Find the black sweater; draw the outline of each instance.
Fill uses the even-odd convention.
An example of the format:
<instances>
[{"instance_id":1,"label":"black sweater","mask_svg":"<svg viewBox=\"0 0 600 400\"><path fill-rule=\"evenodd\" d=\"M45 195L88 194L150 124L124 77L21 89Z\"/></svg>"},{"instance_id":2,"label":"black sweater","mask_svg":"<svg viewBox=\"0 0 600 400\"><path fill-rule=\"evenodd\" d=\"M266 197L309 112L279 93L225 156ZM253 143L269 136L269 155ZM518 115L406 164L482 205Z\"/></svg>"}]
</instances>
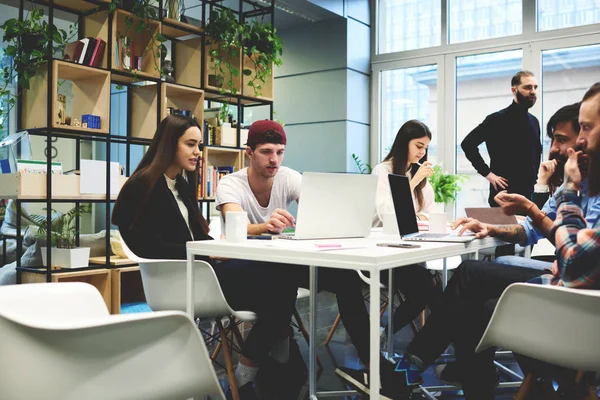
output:
<instances>
[{"instance_id":1,"label":"black sweater","mask_svg":"<svg viewBox=\"0 0 600 400\"><path fill-rule=\"evenodd\" d=\"M146 183L138 176L131 176L120 192L115 207L116 213L113 213L113 221L118 226L120 233L130 249L138 256L151 259L186 259L186 242L192 240L188 227L181 213L174 197L162 175L148 197L145 205L141 209L143 188ZM177 187L190 216L193 216L192 207L199 207L194 204L193 188L181 177L177 177ZM190 228L194 235L194 240L210 240L209 236L203 234L200 224L196 219L190 218ZM138 221L134 224L135 215L139 212Z\"/></svg>"},{"instance_id":2,"label":"black sweater","mask_svg":"<svg viewBox=\"0 0 600 400\"><path fill-rule=\"evenodd\" d=\"M539 122L537 118L529 113L526 109L513 101L509 107L489 115L484 121L467 135L461 144L466 156L480 175L485 177L491 172L508 180L508 192L523 194L529 198L536 180L542 152ZM486 165L480 154L478 146L485 141L490 157L490 166ZM490 199L497 193L490 184Z\"/></svg>"}]
</instances>

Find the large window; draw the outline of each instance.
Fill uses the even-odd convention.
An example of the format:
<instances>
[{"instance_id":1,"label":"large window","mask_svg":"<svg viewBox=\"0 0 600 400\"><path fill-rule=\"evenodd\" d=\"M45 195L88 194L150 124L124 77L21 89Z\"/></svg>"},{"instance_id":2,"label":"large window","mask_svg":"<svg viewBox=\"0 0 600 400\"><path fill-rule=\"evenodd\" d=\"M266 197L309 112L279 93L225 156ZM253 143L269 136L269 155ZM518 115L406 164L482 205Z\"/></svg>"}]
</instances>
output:
<instances>
[{"instance_id":1,"label":"large window","mask_svg":"<svg viewBox=\"0 0 600 400\"><path fill-rule=\"evenodd\" d=\"M586 25L592 24L600 22L600 0L537 0L537 27L539 31L544 31Z\"/></svg>"},{"instance_id":2,"label":"large window","mask_svg":"<svg viewBox=\"0 0 600 400\"><path fill-rule=\"evenodd\" d=\"M542 102L543 106L542 119L544 158L548 157L550 141L545 132L547 122L558 109L566 105L580 101L588 88L595 82L600 80L600 45L591 45L542 51Z\"/></svg>"},{"instance_id":3,"label":"large window","mask_svg":"<svg viewBox=\"0 0 600 400\"><path fill-rule=\"evenodd\" d=\"M513 99L510 82L513 75L521 69L522 59L522 50L500 52L461 57L456 58L456 167L457 173L465 175L469 178L463 185L463 189L458 195L456 207L458 215L464 215L464 207L484 207L488 205L489 185L486 179L477 173L463 152L460 144L465 137L490 114L509 106ZM489 157L486 146L482 144L479 148L480 153L489 166Z\"/></svg>"},{"instance_id":4,"label":"large window","mask_svg":"<svg viewBox=\"0 0 600 400\"><path fill-rule=\"evenodd\" d=\"M449 38L449 43L458 43L521 34L522 30L522 5L521 0L448 0L449 18L448 17Z\"/></svg>"},{"instance_id":5,"label":"large window","mask_svg":"<svg viewBox=\"0 0 600 400\"><path fill-rule=\"evenodd\" d=\"M381 145L379 151L380 160L386 156L390 149L399 128L408 120L417 119L425 123L430 128L433 137L429 147L428 159L435 162L437 151L436 147L437 139L437 64L418 67L404 68L381 72L381 102L382 107L381 122Z\"/></svg>"},{"instance_id":6,"label":"large window","mask_svg":"<svg viewBox=\"0 0 600 400\"><path fill-rule=\"evenodd\" d=\"M379 41L378 54L425 48L440 45L441 31L441 0L379 0L379 8L378 23Z\"/></svg>"}]
</instances>

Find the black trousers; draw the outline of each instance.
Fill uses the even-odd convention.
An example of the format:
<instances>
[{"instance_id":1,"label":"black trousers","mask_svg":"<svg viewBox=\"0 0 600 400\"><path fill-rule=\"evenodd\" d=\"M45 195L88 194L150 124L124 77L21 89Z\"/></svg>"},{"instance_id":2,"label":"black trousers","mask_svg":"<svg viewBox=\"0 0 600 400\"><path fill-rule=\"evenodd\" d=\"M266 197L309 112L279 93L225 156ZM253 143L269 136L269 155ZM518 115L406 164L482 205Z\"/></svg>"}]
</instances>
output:
<instances>
[{"instance_id":1,"label":"black trousers","mask_svg":"<svg viewBox=\"0 0 600 400\"><path fill-rule=\"evenodd\" d=\"M267 358L271 345L285 337L289 334L289 326L295 306L298 286L293 280L289 273L289 266L270 263L241 260L230 260L214 264L214 268L226 299L231 307L238 310L252 311L257 314L257 320L248 335L242 347L242 354L258 364L262 364Z\"/></svg>"},{"instance_id":2,"label":"black trousers","mask_svg":"<svg viewBox=\"0 0 600 400\"><path fill-rule=\"evenodd\" d=\"M408 352L418 357L428 365L432 364L440 356L450 343L454 344L456 358L467 378L462 386L467 399L484 400L494 398L495 369L493 362L495 349L491 348L481 353L474 352L488 324L499 297L510 284L518 282L525 282L546 272L544 271L496 264L491 262L470 260L462 263L453 274L443 295L441 306L430 315L425 325L418 333L408 347Z\"/></svg>"},{"instance_id":3,"label":"black trousers","mask_svg":"<svg viewBox=\"0 0 600 400\"><path fill-rule=\"evenodd\" d=\"M356 271L328 268L318 268L317 277L319 291L325 290L336 295L341 320L353 343L357 351L358 356L363 363L368 366L369 360L369 317L362 293L362 281ZM297 286L305 288L309 288L309 271L307 266L296 266L292 273Z\"/></svg>"},{"instance_id":4,"label":"black trousers","mask_svg":"<svg viewBox=\"0 0 600 400\"><path fill-rule=\"evenodd\" d=\"M397 332L416 318L420 312L428 306L432 312L438 308L442 300L442 287L436 281L430 271L426 269L424 264L413 264L393 269L393 287L401 292L404 296L405 300L395 311L393 315L393 333ZM382 271L380 274L381 281L388 285L389 283L389 271Z\"/></svg>"}]
</instances>

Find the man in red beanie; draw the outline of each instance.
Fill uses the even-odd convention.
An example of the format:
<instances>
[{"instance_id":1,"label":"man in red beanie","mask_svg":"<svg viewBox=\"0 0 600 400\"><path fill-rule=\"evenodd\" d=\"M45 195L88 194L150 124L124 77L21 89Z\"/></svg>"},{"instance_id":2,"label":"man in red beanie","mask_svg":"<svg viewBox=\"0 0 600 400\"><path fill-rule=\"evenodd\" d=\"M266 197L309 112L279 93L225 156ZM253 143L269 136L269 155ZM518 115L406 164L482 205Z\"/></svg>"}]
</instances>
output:
<instances>
[{"instance_id":1,"label":"man in red beanie","mask_svg":"<svg viewBox=\"0 0 600 400\"><path fill-rule=\"evenodd\" d=\"M280 233L287 227L295 227L295 218L286 210L291 202L300 200L301 174L292 169L282 166L287 140L284 129L279 123L268 120L254 122L249 130L246 151L249 162L249 167L223 177L217 186L216 205L224 220L227 211L246 211L248 215L248 234ZM339 310L344 326L357 350L359 358L368 368L369 358L369 318L362 295L360 278L355 271L326 268L319 268L319 290L325 290L336 294ZM290 279L294 279L298 286L308 288L308 267L289 265ZM258 369L252 370L252 366L240 365L236 374L238 385L254 380ZM288 344L287 340L270 349L272 355L278 362L285 362L287 358ZM382 372L382 386L390 388L390 384L383 382L385 376L390 376Z\"/></svg>"}]
</instances>

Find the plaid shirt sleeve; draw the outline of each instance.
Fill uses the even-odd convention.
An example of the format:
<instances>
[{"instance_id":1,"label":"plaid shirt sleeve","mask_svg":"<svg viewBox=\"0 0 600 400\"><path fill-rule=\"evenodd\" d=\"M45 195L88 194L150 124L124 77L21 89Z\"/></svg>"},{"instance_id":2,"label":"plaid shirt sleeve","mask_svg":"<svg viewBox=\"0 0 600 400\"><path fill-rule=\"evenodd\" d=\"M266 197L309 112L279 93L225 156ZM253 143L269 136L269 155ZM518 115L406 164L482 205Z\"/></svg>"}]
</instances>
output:
<instances>
[{"instance_id":1,"label":"plaid shirt sleeve","mask_svg":"<svg viewBox=\"0 0 600 400\"><path fill-rule=\"evenodd\" d=\"M576 192L571 190L561 190L556 196L558 207L557 216L551 232L554 237L557 250L557 260L553 268L551 279L547 276L540 279L541 283L552 284L576 288L600 288L600 225L597 221L593 229L588 229L582 212L580 199Z\"/></svg>"}]
</instances>

